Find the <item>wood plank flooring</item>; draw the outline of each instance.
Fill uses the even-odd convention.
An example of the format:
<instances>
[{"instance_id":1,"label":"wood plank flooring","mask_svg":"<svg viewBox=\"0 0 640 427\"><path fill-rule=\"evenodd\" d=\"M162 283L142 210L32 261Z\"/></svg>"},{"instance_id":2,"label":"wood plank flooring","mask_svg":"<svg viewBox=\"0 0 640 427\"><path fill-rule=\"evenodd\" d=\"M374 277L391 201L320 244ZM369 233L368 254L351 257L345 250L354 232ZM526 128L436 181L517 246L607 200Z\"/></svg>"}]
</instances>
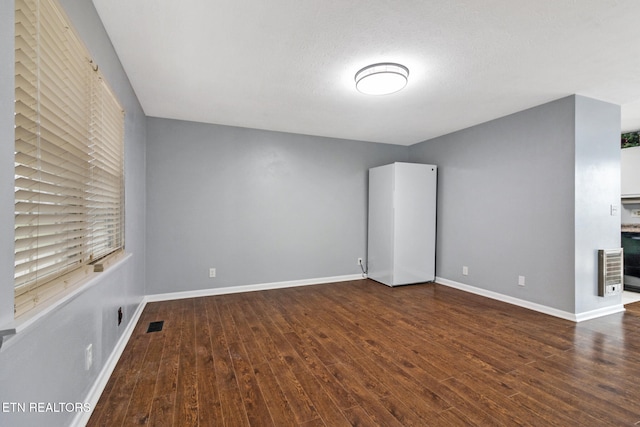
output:
<instances>
[{"instance_id":1,"label":"wood plank flooring","mask_svg":"<svg viewBox=\"0 0 640 427\"><path fill-rule=\"evenodd\" d=\"M632 426L640 423L640 303L628 305L626 312L577 324L435 284L390 288L367 279L359 281L153 303L148 304L90 419L89 426L383 426ZM149 322L164 320L163 331L146 333Z\"/></svg>"}]
</instances>

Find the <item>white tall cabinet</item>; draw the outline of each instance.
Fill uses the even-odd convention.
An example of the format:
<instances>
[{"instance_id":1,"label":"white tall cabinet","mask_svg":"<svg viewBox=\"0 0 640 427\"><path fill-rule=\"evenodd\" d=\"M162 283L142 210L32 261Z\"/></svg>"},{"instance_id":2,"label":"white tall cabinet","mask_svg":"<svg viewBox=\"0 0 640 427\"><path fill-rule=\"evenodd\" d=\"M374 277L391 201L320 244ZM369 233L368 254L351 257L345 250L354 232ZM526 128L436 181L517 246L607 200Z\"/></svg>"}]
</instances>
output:
<instances>
[{"instance_id":1,"label":"white tall cabinet","mask_svg":"<svg viewBox=\"0 0 640 427\"><path fill-rule=\"evenodd\" d=\"M636 204L640 198L640 147L629 147L621 150L621 196L622 194L623 204L627 199Z\"/></svg>"},{"instance_id":2,"label":"white tall cabinet","mask_svg":"<svg viewBox=\"0 0 640 427\"><path fill-rule=\"evenodd\" d=\"M370 169L369 174L368 250L368 277L389 286L393 286L433 281L435 276L437 166L430 165L399 162Z\"/></svg>"}]
</instances>

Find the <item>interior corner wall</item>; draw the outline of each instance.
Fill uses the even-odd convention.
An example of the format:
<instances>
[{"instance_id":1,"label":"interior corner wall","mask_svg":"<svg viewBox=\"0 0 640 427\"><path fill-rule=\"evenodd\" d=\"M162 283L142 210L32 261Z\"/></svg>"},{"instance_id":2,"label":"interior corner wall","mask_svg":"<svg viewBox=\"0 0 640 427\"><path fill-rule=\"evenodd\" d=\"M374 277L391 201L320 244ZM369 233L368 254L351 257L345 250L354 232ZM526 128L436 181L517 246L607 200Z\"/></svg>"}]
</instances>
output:
<instances>
[{"instance_id":1,"label":"interior corner wall","mask_svg":"<svg viewBox=\"0 0 640 427\"><path fill-rule=\"evenodd\" d=\"M15 94L14 79L2 77L0 81L0 141L4 141L0 146L0 330L12 325L13 319L13 297L14 239L14 156L15 150L14 145L8 142L14 140L14 102ZM14 0L0 1L0 76L14 76Z\"/></svg>"},{"instance_id":2,"label":"interior corner wall","mask_svg":"<svg viewBox=\"0 0 640 427\"><path fill-rule=\"evenodd\" d=\"M438 185L437 252L436 275L441 278L572 313L575 307L574 276L575 255L574 242L574 211L575 207L574 168L575 151L574 140L574 97L568 97L412 146L409 150L410 161L437 164L439 169ZM519 276L525 276L525 287L518 285ZM463 266L468 266L468 275L462 275Z\"/></svg>"},{"instance_id":3,"label":"interior corner wall","mask_svg":"<svg viewBox=\"0 0 640 427\"><path fill-rule=\"evenodd\" d=\"M408 147L327 138L148 117L147 188L147 294L159 294L360 274L357 258L366 258L367 206L367 168L407 159ZM216 278L209 278L209 268L216 268Z\"/></svg>"},{"instance_id":4,"label":"interior corner wall","mask_svg":"<svg viewBox=\"0 0 640 427\"><path fill-rule=\"evenodd\" d=\"M621 303L621 295L606 297L598 297L597 275L598 271L597 253L598 249L611 249L620 248L621 242L620 226L621 222L620 140L621 128L621 119L620 106L580 96L575 96L575 195L575 313L584 313ZM617 207L617 212L611 213L611 206Z\"/></svg>"},{"instance_id":5,"label":"interior corner wall","mask_svg":"<svg viewBox=\"0 0 640 427\"><path fill-rule=\"evenodd\" d=\"M83 0L60 0L63 7L125 109L125 218L126 250L133 255L122 267L107 274L92 287L50 313L33 325L6 340L0 352L0 402L31 403L79 402L83 403L144 295L145 271L145 184L146 126L145 117L91 1ZM4 143L0 145L0 232L0 320L13 319L13 221L14 191L13 160L14 116L13 48L14 5L12 0L0 2L0 81L0 133ZM38 412L0 411L0 426L56 426L69 425L76 415L74 412ZM87 371L84 366L84 351L90 343L93 347L93 366ZM124 309L124 322L117 326L117 307Z\"/></svg>"}]
</instances>

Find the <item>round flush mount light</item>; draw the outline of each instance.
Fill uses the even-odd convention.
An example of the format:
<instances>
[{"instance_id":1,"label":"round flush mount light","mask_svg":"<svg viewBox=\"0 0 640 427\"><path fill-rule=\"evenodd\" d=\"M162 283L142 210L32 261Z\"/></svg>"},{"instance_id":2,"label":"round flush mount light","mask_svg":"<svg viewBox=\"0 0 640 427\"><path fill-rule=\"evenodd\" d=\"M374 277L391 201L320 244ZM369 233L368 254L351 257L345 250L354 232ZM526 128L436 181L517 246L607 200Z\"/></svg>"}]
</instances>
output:
<instances>
[{"instance_id":1,"label":"round flush mount light","mask_svg":"<svg viewBox=\"0 0 640 427\"><path fill-rule=\"evenodd\" d=\"M407 83L409 72L408 68L402 65L394 63L380 63L373 64L363 68L355 74L356 87L359 92L370 95L381 95L390 94L398 91L405 87Z\"/></svg>"}]
</instances>

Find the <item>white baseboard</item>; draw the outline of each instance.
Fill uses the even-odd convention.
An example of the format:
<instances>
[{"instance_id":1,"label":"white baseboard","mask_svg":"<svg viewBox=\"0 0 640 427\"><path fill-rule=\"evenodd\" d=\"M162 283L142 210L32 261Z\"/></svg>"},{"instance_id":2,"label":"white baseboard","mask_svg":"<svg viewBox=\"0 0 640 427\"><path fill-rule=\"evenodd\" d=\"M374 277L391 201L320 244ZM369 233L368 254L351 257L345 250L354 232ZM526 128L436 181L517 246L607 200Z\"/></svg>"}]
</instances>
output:
<instances>
[{"instance_id":1,"label":"white baseboard","mask_svg":"<svg viewBox=\"0 0 640 427\"><path fill-rule=\"evenodd\" d=\"M625 311L624 304L618 304L616 305L602 308L586 312L580 313L575 314L575 322L580 322L601 317L612 314L623 312Z\"/></svg>"},{"instance_id":2,"label":"white baseboard","mask_svg":"<svg viewBox=\"0 0 640 427\"><path fill-rule=\"evenodd\" d=\"M361 274L348 275L329 277L278 282L219 288L213 288L200 290L179 292L158 294L147 295L146 301L151 302L190 298L228 294L257 291L279 289L293 287L322 284L355 280L359 280L363 278Z\"/></svg>"},{"instance_id":3,"label":"white baseboard","mask_svg":"<svg viewBox=\"0 0 640 427\"><path fill-rule=\"evenodd\" d=\"M436 277L436 282L443 285L464 291L493 299L511 304L529 309L556 317L575 322L579 322L603 316L621 312L625 310L622 304L603 308L576 314L560 310L550 307L506 295L480 288L468 285L440 277Z\"/></svg>"},{"instance_id":4,"label":"white baseboard","mask_svg":"<svg viewBox=\"0 0 640 427\"><path fill-rule=\"evenodd\" d=\"M86 426L101 395L116 366L116 365L124 350L146 305L146 298L143 298L137 308L120 338L116 344L111 354L107 360L84 401L89 404L90 411L86 412L78 412L70 426L81 427Z\"/></svg>"}]
</instances>

